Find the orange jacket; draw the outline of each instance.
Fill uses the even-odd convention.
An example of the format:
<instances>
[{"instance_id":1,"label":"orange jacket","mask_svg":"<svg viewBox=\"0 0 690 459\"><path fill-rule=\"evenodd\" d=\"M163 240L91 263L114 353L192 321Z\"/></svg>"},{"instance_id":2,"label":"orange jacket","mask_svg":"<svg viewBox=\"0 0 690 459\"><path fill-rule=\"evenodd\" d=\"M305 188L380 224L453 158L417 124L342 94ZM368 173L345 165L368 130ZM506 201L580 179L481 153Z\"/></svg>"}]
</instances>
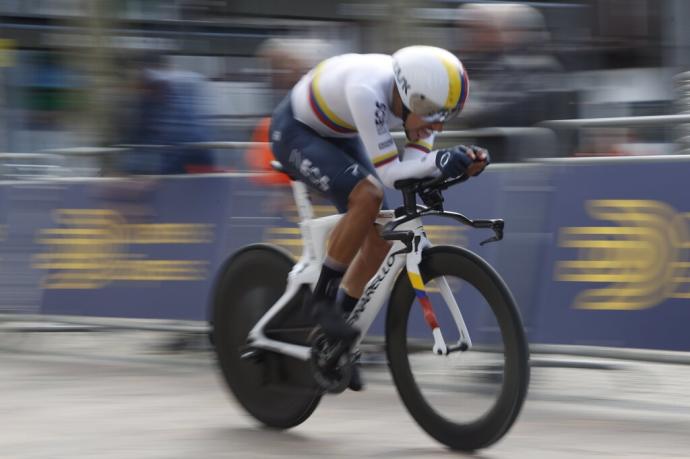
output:
<instances>
[{"instance_id":1,"label":"orange jacket","mask_svg":"<svg viewBox=\"0 0 690 459\"><path fill-rule=\"evenodd\" d=\"M260 120L252 134L251 139L252 142L260 142L264 144L250 147L245 153L245 157L247 164L251 170L266 172L263 174L253 177L253 180L260 184L271 186L287 184L291 181L287 175L273 170L270 164L274 157L269 142L269 131L271 119L269 116Z\"/></svg>"}]
</instances>

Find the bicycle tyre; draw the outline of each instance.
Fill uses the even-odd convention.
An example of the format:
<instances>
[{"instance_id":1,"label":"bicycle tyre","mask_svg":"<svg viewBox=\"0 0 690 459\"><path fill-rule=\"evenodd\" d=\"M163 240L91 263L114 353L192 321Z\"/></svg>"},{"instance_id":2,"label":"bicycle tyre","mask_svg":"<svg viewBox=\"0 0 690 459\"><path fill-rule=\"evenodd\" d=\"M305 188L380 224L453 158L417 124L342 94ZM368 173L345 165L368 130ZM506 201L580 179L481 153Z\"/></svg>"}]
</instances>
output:
<instances>
[{"instance_id":1,"label":"bicycle tyre","mask_svg":"<svg viewBox=\"0 0 690 459\"><path fill-rule=\"evenodd\" d=\"M257 420L271 428L286 429L301 424L313 413L321 397L306 363L290 357L269 352L264 353L259 362L243 360L240 355L250 330L269 308L275 303L285 290L288 274L295 263L287 253L273 246L262 244L255 244L247 247L234 254L225 264L221 270L214 289L212 333L215 350L224 379L231 392L242 407ZM271 372L279 374L267 383L266 374Z\"/></svg>"},{"instance_id":2,"label":"bicycle tyre","mask_svg":"<svg viewBox=\"0 0 690 459\"><path fill-rule=\"evenodd\" d=\"M465 424L454 423L437 412L424 397L412 373L408 354L407 335L408 320L411 308L415 301L415 294L404 269L398 279L390 299L386 321L387 355L393 379L398 392L408 411L418 424L433 438L452 449L469 452L490 446L505 435L517 418L526 396L529 382L529 352L519 312L512 295L503 281L492 267L477 255L463 248L448 246L438 246L425 251L420 266L420 273L425 284L437 276L454 276L469 282L488 299L504 340L505 350L504 372L500 394L490 410L476 421Z\"/></svg>"}]
</instances>

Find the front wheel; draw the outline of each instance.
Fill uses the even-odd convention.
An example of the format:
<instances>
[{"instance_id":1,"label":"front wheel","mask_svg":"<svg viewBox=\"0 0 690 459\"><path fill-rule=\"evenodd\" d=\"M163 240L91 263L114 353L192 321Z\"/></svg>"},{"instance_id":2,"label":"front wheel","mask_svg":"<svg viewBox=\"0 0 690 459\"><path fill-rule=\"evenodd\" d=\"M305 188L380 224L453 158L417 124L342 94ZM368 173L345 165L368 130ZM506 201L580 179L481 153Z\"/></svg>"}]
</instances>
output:
<instances>
[{"instance_id":1,"label":"front wheel","mask_svg":"<svg viewBox=\"0 0 690 459\"><path fill-rule=\"evenodd\" d=\"M529 352L520 316L513 297L500 277L486 262L471 252L457 247L441 246L425 251L420 267L420 272L446 342L451 343L459 339L458 329L439 291L441 279L445 278L459 307L472 339L472 346L469 350L452 353L446 356L436 355L432 352L431 332L415 299L415 292L403 270L390 299L386 327L387 354L393 378L400 397L416 422L433 438L453 449L471 451L486 447L499 440L510 428L519 414L527 392L529 377Z\"/></svg>"}]
</instances>

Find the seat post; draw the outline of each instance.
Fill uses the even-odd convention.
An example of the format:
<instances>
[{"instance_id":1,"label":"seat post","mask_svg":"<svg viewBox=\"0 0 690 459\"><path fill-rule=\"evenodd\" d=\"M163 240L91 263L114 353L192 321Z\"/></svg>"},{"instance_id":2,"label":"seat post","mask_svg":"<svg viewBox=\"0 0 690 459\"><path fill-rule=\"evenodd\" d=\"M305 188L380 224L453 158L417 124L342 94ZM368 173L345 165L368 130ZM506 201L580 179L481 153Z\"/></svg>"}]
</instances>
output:
<instances>
[{"instance_id":1,"label":"seat post","mask_svg":"<svg viewBox=\"0 0 690 459\"><path fill-rule=\"evenodd\" d=\"M300 217L300 221L310 220L314 218L313 208L307 186L300 181L291 180L291 185L298 213Z\"/></svg>"},{"instance_id":2,"label":"seat post","mask_svg":"<svg viewBox=\"0 0 690 459\"><path fill-rule=\"evenodd\" d=\"M310 220L314 218L314 215L310 197L307 186L289 173L285 169L279 161L274 160L270 162L272 169L285 174L289 177L298 213L300 217L300 221Z\"/></svg>"}]
</instances>

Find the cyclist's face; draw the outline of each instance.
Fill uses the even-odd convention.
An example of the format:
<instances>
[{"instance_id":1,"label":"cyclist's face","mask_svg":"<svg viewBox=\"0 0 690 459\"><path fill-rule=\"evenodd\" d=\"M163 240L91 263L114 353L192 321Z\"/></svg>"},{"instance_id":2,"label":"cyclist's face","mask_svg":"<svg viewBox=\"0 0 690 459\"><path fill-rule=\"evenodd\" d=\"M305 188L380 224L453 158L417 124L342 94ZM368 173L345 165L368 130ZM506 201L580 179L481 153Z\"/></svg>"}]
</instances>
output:
<instances>
[{"instance_id":1,"label":"cyclist's face","mask_svg":"<svg viewBox=\"0 0 690 459\"><path fill-rule=\"evenodd\" d=\"M443 122L428 122L422 117L413 113L410 113L405 123L405 127L409 139L413 141L429 137L433 131L440 132L443 130Z\"/></svg>"}]
</instances>

